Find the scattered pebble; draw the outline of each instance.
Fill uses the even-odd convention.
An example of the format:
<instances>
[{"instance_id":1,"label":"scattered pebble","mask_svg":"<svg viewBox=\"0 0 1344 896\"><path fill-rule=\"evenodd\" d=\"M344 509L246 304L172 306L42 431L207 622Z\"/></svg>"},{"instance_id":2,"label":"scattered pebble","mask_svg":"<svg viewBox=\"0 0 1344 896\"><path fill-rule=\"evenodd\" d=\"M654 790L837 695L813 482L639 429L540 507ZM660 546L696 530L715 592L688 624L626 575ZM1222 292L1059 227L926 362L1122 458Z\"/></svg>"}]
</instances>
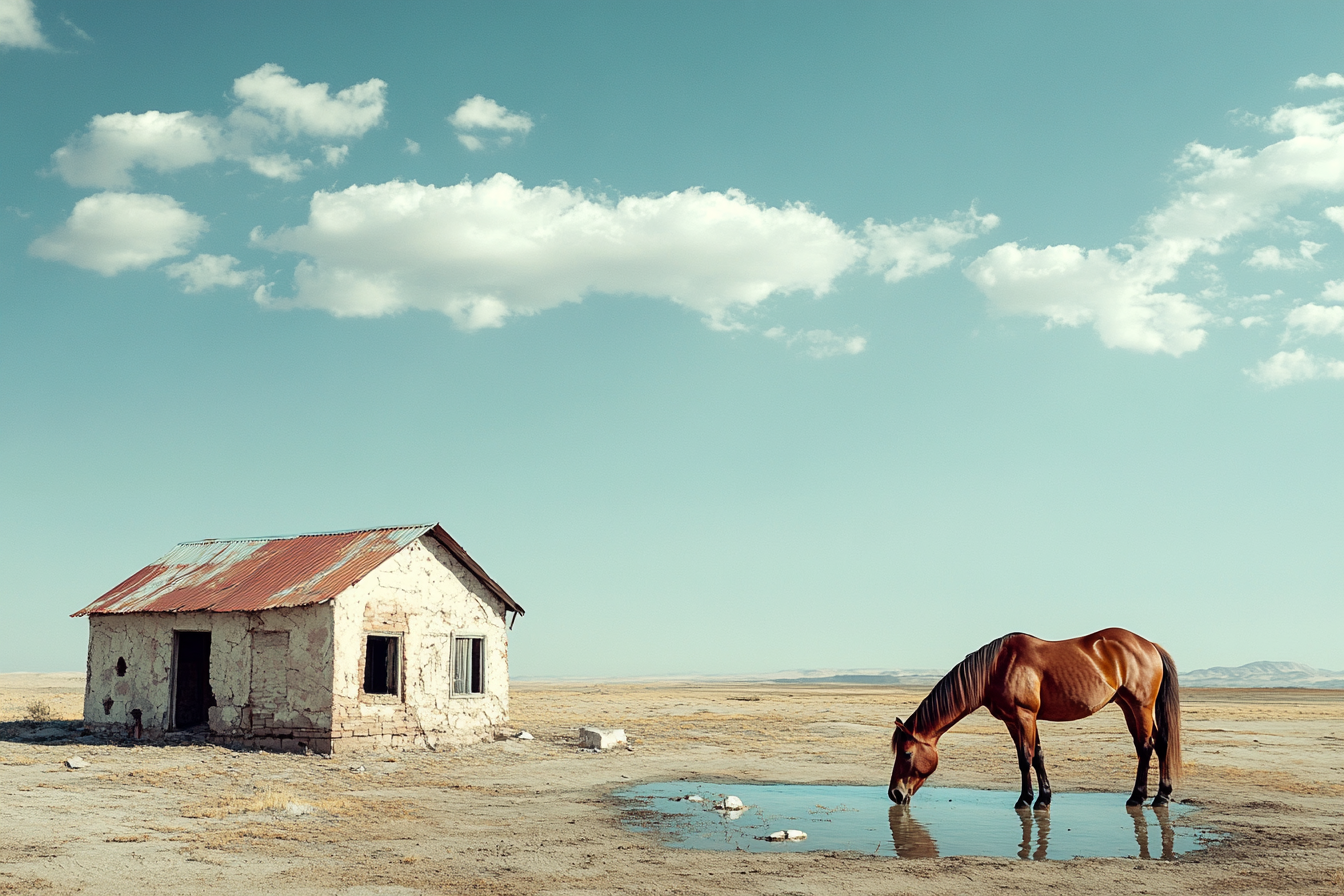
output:
<instances>
[{"instance_id":1,"label":"scattered pebble","mask_svg":"<svg viewBox=\"0 0 1344 896\"><path fill-rule=\"evenodd\" d=\"M67 768L74 769L86 768L90 763L86 760L78 756L73 756L64 760L64 764Z\"/></svg>"},{"instance_id":2,"label":"scattered pebble","mask_svg":"<svg viewBox=\"0 0 1344 896\"><path fill-rule=\"evenodd\" d=\"M684 799L691 802L704 802L704 798L698 795L687 795Z\"/></svg>"},{"instance_id":3,"label":"scattered pebble","mask_svg":"<svg viewBox=\"0 0 1344 896\"><path fill-rule=\"evenodd\" d=\"M715 809L730 811L734 811L744 809L745 805L738 797L729 795L720 802L713 805Z\"/></svg>"},{"instance_id":4,"label":"scattered pebble","mask_svg":"<svg viewBox=\"0 0 1344 896\"><path fill-rule=\"evenodd\" d=\"M362 764L357 766L350 766L349 769L352 772L360 773L365 771L365 768Z\"/></svg>"},{"instance_id":5,"label":"scattered pebble","mask_svg":"<svg viewBox=\"0 0 1344 896\"><path fill-rule=\"evenodd\" d=\"M515 736L519 740L533 740L535 737L526 731L521 731Z\"/></svg>"},{"instance_id":6,"label":"scattered pebble","mask_svg":"<svg viewBox=\"0 0 1344 896\"><path fill-rule=\"evenodd\" d=\"M756 839L775 842L786 841L799 841L807 839L807 834L799 830L793 829L782 831L778 831Z\"/></svg>"}]
</instances>

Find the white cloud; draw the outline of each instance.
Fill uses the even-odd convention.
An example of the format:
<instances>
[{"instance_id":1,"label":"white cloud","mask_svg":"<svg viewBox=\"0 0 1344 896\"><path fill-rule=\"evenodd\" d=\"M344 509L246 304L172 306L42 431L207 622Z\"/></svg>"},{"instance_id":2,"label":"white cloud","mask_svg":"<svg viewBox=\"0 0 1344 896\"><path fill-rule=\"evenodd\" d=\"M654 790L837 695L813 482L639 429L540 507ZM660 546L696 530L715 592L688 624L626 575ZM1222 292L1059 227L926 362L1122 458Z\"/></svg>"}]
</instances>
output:
<instances>
[{"instance_id":1,"label":"white cloud","mask_svg":"<svg viewBox=\"0 0 1344 896\"><path fill-rule=\"evenodd\" d=\"M1344 361L1318 358L1301 349L1290 351L1282 351L1244 372L1253 380L1272 389L1298 382L1317 379L1344 379Z\"/></svg>"},{"instance_id":2,"label":"white cloud","mask_svg":"<svg viewBox=\"0 0 1344 896\"><path fill-rule=\"evenodd\" d=\"M1288 136L1257 151L1219 149L1192 142L1177 161L1184 176L1177 198L1141 221L1139 249L1126 246L1088 250L1069 244L1036 249L1009 243L995 248L969 266L967 272L995 306L1010 313L1040 315L1059 325L1093 324L1107 345L1179 355L1200 346L1205 335L1202 325L1212 317L1200 303L1178 291L1157 289L1175 280L1195 254L1218 254L1231 238L1273 224L1285 208L1312 193L1339 193L1344 187L1344 97L1309 106L1284 106L1259 122L1267 131ZM1318 244L1303 244L1296 260L1275 251L1259 255L1260 262L1305 266ZM1316 87L1311 76L1299 83Z\"/></svg>"},{"instance_id":3,"label":"white cloud","mask_svg":"<svg viewBox=\"0 0 1344 896\"><path fill-rule=\"evenodd\" d=\"M65 14L61 14L58 18L73 34L84 41L93 42L93 38L85 31L68 18Z\"/></svg>"},{"instance_id":4,"label":"white cloud","mask_svg":"<svg viewBox=\"0 0 1344 896\"><path fill-rule=\"evenodd\" d=\"M1263 326L1269 322L1262 316L1250 316L1241 319L1239 322L1243 328L1248 329L1257 326Z\"/></svg>"},{"instance_id":5,"label":"white cloud","mask_svg":"<svg viewBox=\"0 0 1344 896\"><path fill-rule=\"evenodd\" d=\"M312 162L306 159L298 160L293 159L288 153L278 153L271 155L256 155L245 158L248 166L253 172L269 178L290 182L298 181L307 169L312 167Z\"/></svg>"},{"instance_id":6,"label":"white cloud","mask_svg":"<svg viewBox=\"0 0 1344 896\"><path fill-rule=\"evenodd\" d=\"M0 48L49 49L50 47L42 32L31 0L0 0Z\"/></svg>"},{"instance_id":7,"label":"white cloud","mask_svg":"<svg viewBox=\"0 0 1344 896\"><path fill-rule=\"evenodd\" d=\"M189 261L165 266L164 270L167 276L181 281L184 293L198 293L218 287L244 287L259 280L264 273L260 270L237 270L239 260L231 255L198 254L195 258Z\"/></svg>"},{"instance_id":8,"label":"white cloud","mask_svg":"<svg viewBox=\"0 0 1344 896\"><path fill-rule=\"evenodd\" d=\"M1344 229L1344 206L1337 206L1325 208L1322 213L1325 217L1337 225Z\"/></svg>"},{"instance_id":9,"label":"white cloud","mask_svg":"<svg viewBox=\"0 0 1344 896\"><path fill-rule=\"evenodd\" d=\"M29 247L30 253L43 259L62 261L109 276L128 269L143 269L161 260L186 254L189 246L208 228L205 218L187 211L172 197L158 194L104 192L79 200L67 220L53 232L38 238Z\"/></svg>"},{"instance_id":10,"label":"white cloud","mask_svg":"<svg viewBox=\"0 0 1344 896\"><path fill-rule=\"evenodd\" d=\"M1310 74L1298 78L1295 83L1296 89L1319 88L1339 88L1344 87L1344 75L1337 73L1331 73L1325 76Z\"/></svg>"},{"instance_id":11,"label":"white cloud","mask_svg":"<svg viewBox=\"0 0 1344 896\"><path fill-rule=\"evenodd\" d=\"M1328 300L1344 302L1344 280L1333 280L1325 283L1322 290L1321 297Z\"/></svg>"},{"instance_id":12,"label":"white cloud","mask_svg":"<svg viewBox=\"0 0 1344 896\"><path fill-rule=\"evenodd\" d=\"M411 155L416 155L420 153L421 147L419 143L409 138L405 138L404 151Z\"/></svg>"},{"instance_id":13,"label":"white cloud","mask_svg":"<svg viewBox=\"0 0 1344 896\"><path fill-rule=\"evenodd\" d=\"M448 120L457 130L465 131L478 130L494 130L526 134L533 128L532 119L525 113L512 112L495 101L479 94L464 101Z\"/></svg>"},{"instance_id":14,"label":"white cloud","mask_svg":"<svg viewBox=\"0 0 1344 896\"><path fill-rule=\"evenodd\" d=\"M1181 293L1157 292L1154 287L1174 277L1170 260L1148 250L1085 250L1073 245L1050 246L1044 249L1021 248L1017 243L1004 243L968 265L966 273L999 310L1009 313L1044 316L1051 324L1074 327L1091 323L1105 345L1150 353L1162 351L1177 356L1200 347L1207 333L1201 326L1210 320L1210 314Z\"/></svg>"},{"instance_id":15,"label":"white cloud","mask_svg":"<svg viewBox=\"0 0 1344 896\"><path fill-rule=\"evenodd\" d=\"M791 334L782 327L776 326L765 331L763 335L771 339L782 341L788 346L801 345L804 353L811 357L819 360L833 357L859 354L866 349L866 339L862 337L845 337L828 330L819 329L815 330L801 331Z\"/></svg>"},{"instance_id":16,"label":"white cloud","mask_svg":"<svg viewBox=\"0 0 1344 896\"><path fill-rule=\"evenodd\" d=\"M869 247L868 266L871 273L884 272L885 282L894 283L950 264L954 257L948 250L961 243L972 239L997 227L1000 221L994 214L977 215L973 206L968 212L953 216L950 220L918 219L899 225L877 224L871 219L865 220L864 229Z\"/></svg>"},{"instance_id":17,"label":"white cloud","mask_svg":"<svg viewBox=\"0 0 1344 896\"><path fill-rule=\"evenodd\" d=\"M345 88L332 97L328 83L319 82L304 84L284 73L283 67L275 64L265 64L253 72L234 80L234 93L247 109L258 111L280 124L294 135L304 134L320 137L359 137L381 122L385 110L386 82L376 78Z\"/></svg>"},{"instance_id":18,"label":"white cloud","mask_svg":"<svg viewBox=\"0 0 1344 896\"><path fill-rule=\"evenodd\" d=\"M1245 263L1249 266L1264 270L1295 270L1315 264L1314 257L1326 245L1306 240L1302 240L1296 257L1283 255L1277 246L1268 246L1255 249Z\"/></svg>"},{"instance_id":19,"label":"white cloud","mask_svg":"<svg viewBox=\"0 0 1344 896\"><path fill-rule=\"evenodd\" d=\"M71 186L106 188L130 188L133 170L139 167L165 173L225 159L244 163L257 174L291 182L313 166L309 159L293 159L288 152L272 152L273 144L305 137L360 136L383 119L386 84L377 78L344 89L332 97L326 83L302 85L277 65L267 64L235 81L234 93L239 103L224 120L191 112L127 112L94 116L85 129L52 154L53 168ZM316 148L332 166L344 160L348 147L323 145Z\"/></svg>"},{"instance_id":20,"label":"white cloud","mask_svg":"<svg viewBox=\"0 0 1344 896\"><path fill-rule=\"evenodd\" d=\"M503 325L508 316L532 314L595 293L661 296L702 314L713 327L734 328L734 313L749 310L772 295L804 291L820 295L865 253L859 241L828 218L801 205L764 207L735 190L719 193L693 189L660 196L624 197L615 202L562 185L528 188L502 172L482 182L442 187L397 181L313 194L308 223L266 236L254 231L254 243L274 250L307 256L296 265L293 298L276 298L267 285L257 290L258 301L271 305L322 309L339 316L377 316L411 308L441 311L467 330Z\"/></svg>"},{"instance_id":21,"label":"white cloud","mask_svg":"<svg viewBox=\"0 0 1344 896\"><path fill-rule=\"evenodd\" d=\"M348 156L350 148L346 145L336 146L328 146L324 145L322 149L325 161L330 167L337 167L344 163Z\"/></svg>"},{"instance_id":22,"label":"white cloud","mask_svg":"<svg viewBox=\"0 0 1344 896\"><path fill-rule=\"evenodd\" d=\"M512 112L495 101L478 94L462 103L453 115L447 119L456 130L459 142L470 151L481 151L488 145L503 147L512 142L509 132L524 134L529 133L533 126L532 119L525 113ZM495 132L484 137L467 132L471 131Z\"/></svg>"},{"instance_id":23,"label":"white cloud","mask_svg":"<svg viewBox=\"0 0 1344 896\"><path fill-rule=\"evenodd\" d=\"M1290 331L1299 331L1311 335L1323 336L1337 334L1344 335L1344 305L1322 305L1314 303L1307 303L1291 310L1285 319Z\"/></svg>"},{"instance_id":24,"label":"white cloud","mask_svg":"<svg viewBox=\"0 0 1344 896\"><path fill-rule=\"evenodd\" d=\"M84 132L53 153L54 168L69 185L85 187L129 187L131 183L130 170L138 165L160 172L167 172L214 161L218 157L221 134L216 120L189 112L167 113L152 111L140 114L121 113L94 116Z\"/></svg>"}]
</instances>

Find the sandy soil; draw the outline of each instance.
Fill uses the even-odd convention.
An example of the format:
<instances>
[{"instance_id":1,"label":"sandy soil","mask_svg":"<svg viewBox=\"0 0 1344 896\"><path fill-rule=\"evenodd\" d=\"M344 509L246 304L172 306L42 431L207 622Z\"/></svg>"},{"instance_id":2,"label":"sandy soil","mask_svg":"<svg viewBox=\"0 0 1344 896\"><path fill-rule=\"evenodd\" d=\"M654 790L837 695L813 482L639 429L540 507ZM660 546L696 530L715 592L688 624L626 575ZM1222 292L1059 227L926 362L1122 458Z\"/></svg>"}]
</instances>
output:
<instances>
[{"instance_id":1,"label":"sandy soil","mask_svg":"<svg viewBox=\"0 0 1344 896\"><path fill-rule=\"evenodd\" d=\"M20 739L31 703L43 699L57 718L77 719L82 700L78 676L0 676L0 784L7 801L0 818L0 892L175 893L513 894L742 892L794 896L817 894L1146 893L1344 893L1344 691L1187 690L1184 695L1188 777L1176 795L1201 807L1201 822L1232 835L1223 845L1170 862L1098 859L1040 862L986 858L894 859L847 853L744 854L667 849L648 836L625 832L608 792L633 783L684 778L728 782L885 783L890 771L889 722L912 711L923 689L839 685L687 684L515 684L513 723L535 734L535 741L503 740L451 752L366 754L332 759L238 751L201 745L129 746L73 740L38 745ZM1055 790L1128 791L1134 768L1118 711L1108 710L1085 722L1041 726ZM945 737L937 784L1011 789L1017 777L1011 746L999 724L979 712ZM634 749L598 754L577 751L575 729L583 723L626 728ZM90 765L73 771L61 762L76 754Z\"/></svg>"}]
</instances>

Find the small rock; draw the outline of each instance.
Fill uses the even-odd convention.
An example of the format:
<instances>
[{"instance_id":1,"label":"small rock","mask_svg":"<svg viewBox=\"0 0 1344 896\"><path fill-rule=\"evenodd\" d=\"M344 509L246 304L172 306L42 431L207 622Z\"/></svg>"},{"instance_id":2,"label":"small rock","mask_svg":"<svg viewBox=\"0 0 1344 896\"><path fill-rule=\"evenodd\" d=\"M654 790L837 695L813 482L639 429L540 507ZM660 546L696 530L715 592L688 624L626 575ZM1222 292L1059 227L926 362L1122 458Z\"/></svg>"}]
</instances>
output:
<instances>
[{"instance_id":1,"label":"small rock","mask_svg":"<svg viewBox=\"0 0 1344 896\"><path fill-rule=\"evenodd\" d=\"M691 802L704 802L704 798L698 795L687 795L684 799Z\"/></svg>"},{"instance_id":2,"label":"small rock","mask_svg":"<svg viewBox=\"0 0 1344 896\"><path fill-rule=\"evenodd\" d=\"M361 773L365 771L365 767L362 765L348 767L351 772Z\"/></svg>"},{"instance_id":3,"label":"small rock","mask_svg":"<svg viewBox=\"0 0 1344 896\"><path fill-rule=\"evenodd\" d=\"M793 829L782 831L778 831L756 839L775 842L788 841L798 841L807 839L807 834L799 830Z\"/></svg>"},{"instance_id":4,"label":"small rock","mask_svg":"<svg viewBox=\"0 0 1344 896\"><path fill-rule=\"evenodd\" d=\"M599 729L587 727L583 727L578 730L581 746L591 749L605 750L620 744L628 743L624 729Z\"/></svg>"},{"instance_id":5,"label":"small rock","mask_svg":"<svg viewBox=\"0 0 1344 896\"><path fill-rule=\"evenodd\" d=\"M64 760L64 764L67 768L74 769L86 768L89 764L89 762L78 756L73 756Z\"/></svg>"},{"instance_id":6,"label":"small rock","mask_svg":"<svg viewBox=\"0 0 1344 896\"><path fill-rule=\"evenodd\" d=\"M533 740L535 737L526 731L521 731L515 736L519 740Z\"/></svg>"},{"instance_id":7,"label":"small rock","mask_svg":"<svg viewBox=\"0 0 1344 896\"><path fill-rule=\"evenodd\" d=\"M745 805L737 796L728 796L721 801L722 802L714 804L714 808L727 811L735 811L744 809Z\"/></svg>"},{"instance_id":8,"label":"small rock","mask_svg":"<svg viewBox=\"0 0 1344 896\"><path fill-rule=\"evenodd\" d=\"M798 841L807 839L807 834L800 830L790 829L786 831L786 839L792 841Z\"/></svg>"}]
</instances>

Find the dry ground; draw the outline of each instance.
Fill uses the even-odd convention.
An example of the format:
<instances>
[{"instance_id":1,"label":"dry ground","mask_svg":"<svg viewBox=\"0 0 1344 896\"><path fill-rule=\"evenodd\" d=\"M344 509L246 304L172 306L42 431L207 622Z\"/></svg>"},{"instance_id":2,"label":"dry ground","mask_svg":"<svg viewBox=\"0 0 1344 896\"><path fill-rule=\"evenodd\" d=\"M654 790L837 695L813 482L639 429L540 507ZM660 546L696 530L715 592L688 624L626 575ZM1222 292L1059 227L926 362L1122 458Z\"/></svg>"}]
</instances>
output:
<instances>
[{"instance_id":1,"label":"dry ground","mask_svg":"<svg viewBox=\"0 0 1344 896\"><path fill-rule=\"evenodd\" d=\"M889 722L912 710L923 691L890 687L735 684L517 684L513 693L513 722L537 736L531 743L508 740L442 753L380 753L328 759L197 746L35 745L17 740L13 723L0 728L0 785L7 800L0 816L0 892L120 894L232 893L467 894L687 893L835 894L1132 893L1344 893L1344 692L1189 690L1184 694L1188 778L1176 795L1202 806L1201 821L1234 835L1220 846L1170 862L1101 859L1049 862L970 858L905 860L844 853L749 854L678 851L624 830L607 792L630 783L686 778L716 781L884 784L889 773ZM1133 767L1118 711L1108 710L1085 722L1041 726L1056 791L1079 790L1128 791ZM967 719L944 739L939 784L1005 788L1017 780L1012 750L1002 728L982 712ZM22 718L34 699L45 700L57 718L76 719L81 703L78 678L0 676L0 722ZM599 754L576 752L575 727L584 724L622 726L635 749ZM91 764L71 771L61 761L77 753Z\"/></svg>"}]
</instances>

